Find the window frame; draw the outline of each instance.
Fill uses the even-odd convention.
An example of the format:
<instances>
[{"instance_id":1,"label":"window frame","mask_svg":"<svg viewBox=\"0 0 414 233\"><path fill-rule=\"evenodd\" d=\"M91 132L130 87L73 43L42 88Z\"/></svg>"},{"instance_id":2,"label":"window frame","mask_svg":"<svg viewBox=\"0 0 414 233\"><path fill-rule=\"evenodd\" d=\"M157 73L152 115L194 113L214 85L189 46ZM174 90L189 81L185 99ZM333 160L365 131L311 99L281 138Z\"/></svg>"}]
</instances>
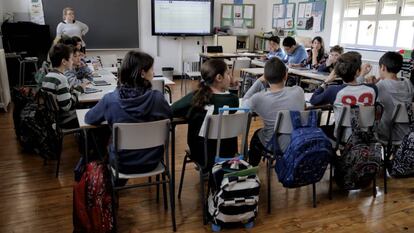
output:
<instances>
[{"instance_id":1,"label":"window frame","mask_svg":"<svg viewBox=\"0 0 414 233\"><path fill-rule=\"evenodd\" d=\"M414 20L414 16L401 16L403 4L403 0L398 0L397 3L396 14L380 14L384 4L384 0L377 0L376 6L376 10L374 15L362 15L365 0L360 0L359 5L358 16L354 17L346 17L345 14L347 7L348 0L343 0L343 9L341 13L341 21L339 33L339 44L345 47L360 48L372 50L385 50L410 49L414 49L414 39L410 48L397 47L398 35L400 27L400 20ZM378 29L380 21L387 21L389 20L396 20L396 28L394 34L394 38L392 46L377 46L376 43L378 33ZM361 21L375 21L374 37L373 40L372 45L366 45L358 44L358 40L360 28ZM357 26L354 44L346 43L342 43L342 32L345 21L357 21Z\"/></svg>"}]
</instances>

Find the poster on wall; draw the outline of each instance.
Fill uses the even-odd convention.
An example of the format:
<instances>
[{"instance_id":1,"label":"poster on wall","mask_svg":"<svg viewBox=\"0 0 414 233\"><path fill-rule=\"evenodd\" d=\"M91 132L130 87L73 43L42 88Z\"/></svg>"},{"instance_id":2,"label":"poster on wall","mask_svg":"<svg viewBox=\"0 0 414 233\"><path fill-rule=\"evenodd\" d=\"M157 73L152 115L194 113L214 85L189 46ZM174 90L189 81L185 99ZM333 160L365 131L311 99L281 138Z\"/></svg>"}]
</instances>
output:
<instances>
[{"instance_id":1,"label":"poster on wall","mask_svg":"<svg viewBox=\"0 0 414 233\"><path fill-rule=\"evenodd\" d=\"M42 25L46 24L45 23L43 9L42 0L31 0L30 3L30 14L31 22L36 23Z\"/></svg>"}]
</instances>

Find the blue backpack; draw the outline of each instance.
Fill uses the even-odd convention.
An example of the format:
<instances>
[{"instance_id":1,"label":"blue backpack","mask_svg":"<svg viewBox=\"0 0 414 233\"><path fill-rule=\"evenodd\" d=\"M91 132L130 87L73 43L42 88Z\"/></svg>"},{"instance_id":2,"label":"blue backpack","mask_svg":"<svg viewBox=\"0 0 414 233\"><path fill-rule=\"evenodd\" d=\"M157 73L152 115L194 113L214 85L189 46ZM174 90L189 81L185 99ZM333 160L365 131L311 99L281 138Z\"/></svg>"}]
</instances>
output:
<instances>
[{"instance_id":1,"label":"blue backpack","mask_svg":"<svg viewBox=\"0 0 414 233\"><path fill-rule=\"evenodd\" d=\"M273 149L276 156L276 164L275 169L279 180L283 185L284 187L293 188L307 185L315 183L321 180L325 172L332 153L332 146L329 140L320 128L317 127L317 120L318 116L316 111L311 111L309 115L307 125L302 126L300 113L297 111L290 111L293 130L291 136L291 142L283 155L278 144L276 135L273 138Z\"/></svg>"}]
</instances>

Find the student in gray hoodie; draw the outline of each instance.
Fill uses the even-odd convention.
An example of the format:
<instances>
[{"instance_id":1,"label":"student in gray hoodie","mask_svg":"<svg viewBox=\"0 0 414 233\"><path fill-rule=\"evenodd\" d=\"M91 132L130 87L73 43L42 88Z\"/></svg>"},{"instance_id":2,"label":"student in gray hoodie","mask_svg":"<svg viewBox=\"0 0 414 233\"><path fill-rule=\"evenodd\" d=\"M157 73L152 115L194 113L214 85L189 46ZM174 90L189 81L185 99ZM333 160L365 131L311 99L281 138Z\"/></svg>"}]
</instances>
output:
<instances>
[{"instance_id":1,"label":"student in gray hoodie","mask_svg":"<svg viewBox=\"0 0 414 233\"><path fill-rule=\"evenodd\" d=\"M107 94L91 109L87 113L85 117L85 122L89 124L96 125L100 124L106 120L111 128L114 123L134 123L154 121L171 118L172 114L170 107L163 94L159 91L151 89L151 81L153 78L153 67L154 59L149 55L145 53L134 51L130 51L126 55L121 66L119 82L121 82L115 91ZM136 150L125 150L118 153L118 168L121 173L129 174L134 173L144 173L155 169L162 157L165 149L161 146L159 147ZM115 152L112 143L109 147L110 160L114 160Z\"/></svg>"},{"instance_id":2,"label":"student in gray hoodie","mask_svg":"<svg viewBox=\"0 0 414 233\"><path fill-rule=\"evenodd\" d=\"M411 104L413 97L413 87L409 79L405 78L397 78L397 74L401 70L403 58L399 53L393 52L387 52L379 59L379 80L376 85L378 89L378 101L384 105L384 110L378 129L378 135L380 139L387 140L389 136L390 125L393 112L397 103L407 104ZM409 126L398 124L395 127L392 133L395 140L401 140L409 131Z\"/></svg>"}]
</instances>

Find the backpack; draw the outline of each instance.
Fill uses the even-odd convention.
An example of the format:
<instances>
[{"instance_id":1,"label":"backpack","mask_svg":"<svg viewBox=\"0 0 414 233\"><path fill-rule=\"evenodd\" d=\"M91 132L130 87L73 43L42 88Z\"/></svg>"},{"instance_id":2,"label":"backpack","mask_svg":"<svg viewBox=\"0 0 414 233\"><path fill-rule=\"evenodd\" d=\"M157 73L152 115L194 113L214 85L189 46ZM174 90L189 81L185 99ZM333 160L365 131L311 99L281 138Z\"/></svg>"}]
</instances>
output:
<instances>
[{"instance_id":1,"label":"backpack","mask_svg":"<svg viewBox=\"0 0 414 233\"><path fill-rule=\"evenodd\" d=\"M45 159L56 160L60 154L62 149L62 135L58 132L58 128L55 115L48 110L47 109L40 96L40 92L38 92L35 97L35 101L29 103L21 110L20 115L19 130L20 132L19 139L24 150L29 151L33 151L37 153Z\"/></svg>"},{"instance_id":2,"label":"backpack","mask_svg":"<svg viewBox=\"0 0 414 233\"><path fill-rule=\"evenodd\" d=\"M341 156L337 156L335 167L335 180L338 186L346 190L351 190L364 188L370 185L371 183L376 177L381 165L382 147L380 143L375 142L375 138L372 127L367 132L361 131L359 124L359 106L353 106L351 109L351 123L352 133L342 151Z\"/></svg>"},{"instance_id":3,"label":"backpack","mask_svg":"<svg viewBox=\"0 0 414 233\"><path fill-rule=\"evenodd\" d=\"M260 186L260 181L257 175L257 167L254 168L244 160L237 158L216 163L212 169L211 178L211 190L208 200L208 211L214 224L221 226L225 225L244 224L248 224L253 222L257 215L258 209L259 194Z\"/></svg>"},{"instance_id":4,"label":"backpack","mask_svg":"<svg viewBox=\"0 0 414 233\"><path fill-rule=\"evenodd\" d=\"M79 181L74 183L73 190L73 219L74 233L89 233L87 232L100 233L115 232L114 203L112 193L112 188L107 167L102 163L94 161L87 164Z\"/></svg>"},{"instance_id":5,"label":"backpack","mask_svg":"<svg viewBox=\"0 0 414 233\"><path fill-rule=\"evenodd\" d=\"M36 92L34 88L28 87L21 87L19 88L15 87L11 89L11 90L13 105L13 120L16 137L20 140L21 133L20 126L20 120L21 122L20 115L22 110L28 103L32 103L35 102L35 96Z\"/></svg>"},{"instance_id":6,"label":"backpack","mask_svg":"<svg viewBox=\"0 0 414 233\"><path fill-rule=\"evenodd\" d=\"M408 177L414 175L414 127L413 110L411 104L406 105L410 127L410 131L402 140L402 142L396 151L393 159L390 161L391 163L389 170L390 175L396 177Z\"/></svg>"},{"instance_id":7,"label":"backpack","mask_svg":"<svg viewBox=\"0 0 414 233\"><path fill-rule=\"evenodd\" d=\"M273 149L276 160L275 170L278 178L284 187L291 188L299 187L315 183L321 180L330 161L330 157L332 153L332 145L327 137L320 128L317 127L318 117L316 111L310 111L307 125L303 126L301 122L301 116L299 111L290 111L291 120L293 129L291 136L291 141L284 154L280 151L276 136L274 134L272 140L273 144Z\"/></svg>"}]
</instances>

